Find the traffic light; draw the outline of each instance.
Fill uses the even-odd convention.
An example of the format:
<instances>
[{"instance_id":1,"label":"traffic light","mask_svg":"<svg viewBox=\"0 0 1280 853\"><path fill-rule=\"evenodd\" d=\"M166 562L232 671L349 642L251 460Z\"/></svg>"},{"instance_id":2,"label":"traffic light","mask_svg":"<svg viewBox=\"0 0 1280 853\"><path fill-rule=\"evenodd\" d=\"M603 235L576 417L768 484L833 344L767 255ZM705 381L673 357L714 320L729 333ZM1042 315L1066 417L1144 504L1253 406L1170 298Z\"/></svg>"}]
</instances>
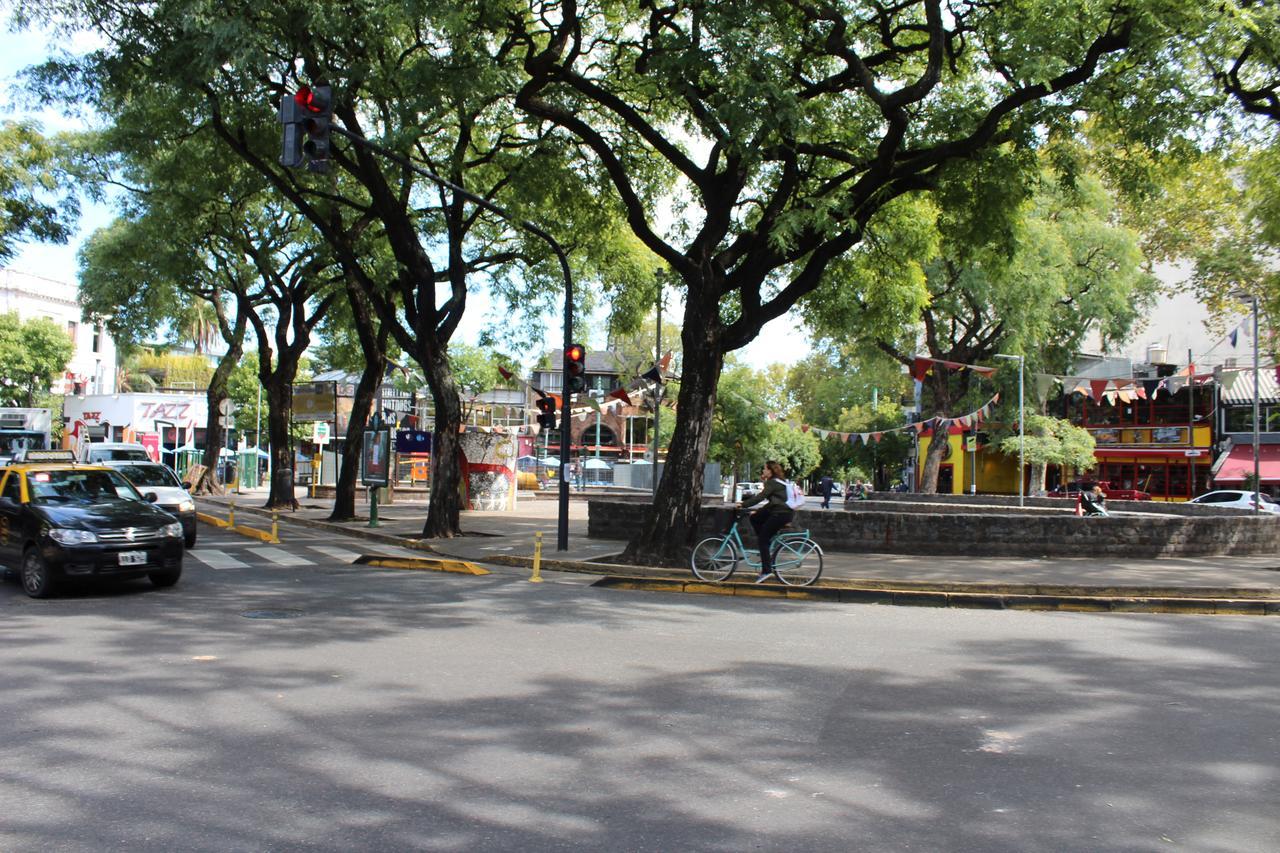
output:
<instances>
[{"instance_id":1,"label":"traffic light","mask_svg":"<svg viewBox=\"0 0 1280 853\"><path fill-rule=\"evenodd\" d=\"M585 390L586 385L585 372L585 348L580 344L571 344L565 351L565 367L567 375L566 391L570 393L579 393Z\"/></svg>"},{"instance_id":2,"label":"traffic light","mask_svg":"<svg viewBox=\"0 0 1280 853\"><path fill-rule=\"evenodd\" d=\"M536 405L539 411L537 418L538 425L543 429L550 430L555 429L557 424L555 399L549 396L541 396L536 401Z\"/></svg>"},{"instance_id":3,"label":"traffic light","mask_svg":"<svg viewBox=\"0 0 1280 853\"><path fill-rule=\"evenodd\" d=\"M303 87L293 96L304 114L307 139L303 144L303 150L307 157L309 170L320 173L328 172L329 167L330 145L330 130L332 119L332 88L327 85L318 85L312 88Z\"/></svg>"},{"instance_id":4,"label":"traffic light","mask_svg":"<svg viewBox=\"0 0 1280 853\"><path fill-rule=\"evenodd\" d=\"M282 99L279 114L283 129L281 164L290 168L296 168L306 163L308 169L315 172L327 172L329 168L330 144L332 116L332 88L326 84L312 87L301 87L293 96Z\"/></svg>"},{"instance_id":5,"label":"traffic light","mask_svg":"<svg viewBox=\"0 0 1280 853\"><path fill-rule=\"evenodd\" d=\"M296 168L304 165L303 144L305 132L304 122L305 118L302 108L295 98L287 95L281 99L279 110L279 118L283 126L282 143L282 151L278 162L288 168Z\"/></svg>"}]
</instances>

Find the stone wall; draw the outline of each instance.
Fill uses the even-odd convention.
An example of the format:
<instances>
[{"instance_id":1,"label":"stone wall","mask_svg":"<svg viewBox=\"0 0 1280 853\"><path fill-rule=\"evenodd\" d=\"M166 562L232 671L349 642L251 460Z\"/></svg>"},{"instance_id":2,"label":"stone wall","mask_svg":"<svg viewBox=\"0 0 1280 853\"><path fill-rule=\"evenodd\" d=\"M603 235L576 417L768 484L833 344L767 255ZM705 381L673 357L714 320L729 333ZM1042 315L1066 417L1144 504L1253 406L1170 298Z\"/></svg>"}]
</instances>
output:
<instances>
[{"instance_id":1,"label":"stone wall","mask_svg":"<svg viewBox=\"0 0 1280 853\"><path fill-rule=\"evenodd\" d=\"M1093 556L1149 558L1169 556L1280 554L1280 518L1211 514L1193 516L1141 514L1132 516L1076 517L1063 500L1057 503L1060 512L1030 507L1020 512L1014 508L945 506L930 512L917 501L895 509L886 501L883 509L862 509L850 512L803 509L797 512L796 527L808 528L825 551L988 556ZM590 499L588 534L591 538L629 539L640 525L646 505L637 501ZM718 534L727 528L732 509L724 505L705 505L700 521L702 535ZM751 548L750 525L744 520L739 529Z\"/></svg>"}]
</instances>

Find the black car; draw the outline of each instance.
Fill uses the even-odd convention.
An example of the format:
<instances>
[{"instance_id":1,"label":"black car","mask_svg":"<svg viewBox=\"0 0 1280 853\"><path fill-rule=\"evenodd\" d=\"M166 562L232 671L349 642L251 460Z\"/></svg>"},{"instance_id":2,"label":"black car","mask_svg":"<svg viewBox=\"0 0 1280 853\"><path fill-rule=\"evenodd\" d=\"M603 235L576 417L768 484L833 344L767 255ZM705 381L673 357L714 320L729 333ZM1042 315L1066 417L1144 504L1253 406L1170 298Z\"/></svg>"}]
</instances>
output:
<instances>
[{"instance_id":1,"label":"black car","mask_svg":"<svg viewBox=\"0 0 1280 853\"><path fill-rule=\"evenodd\" d=\"M83 578L135 578L146 576L158 587L174 586L182 575L183 529L177 518L146 501L121 473L101 466L41 462L12 464L0 470L0 566L20 573L25 592L36 599L53 595L64 581Z\"/></svg>"}]
</instances>

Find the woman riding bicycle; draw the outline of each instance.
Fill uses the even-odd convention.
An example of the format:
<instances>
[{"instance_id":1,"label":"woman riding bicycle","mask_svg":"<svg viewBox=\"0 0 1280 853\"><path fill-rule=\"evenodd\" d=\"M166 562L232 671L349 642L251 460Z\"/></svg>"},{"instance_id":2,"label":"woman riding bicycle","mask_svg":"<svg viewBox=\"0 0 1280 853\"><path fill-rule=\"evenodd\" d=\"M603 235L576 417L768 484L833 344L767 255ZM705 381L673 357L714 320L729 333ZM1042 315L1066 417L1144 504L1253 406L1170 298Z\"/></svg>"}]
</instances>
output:
<instances>
[{"instance_id":1,"label":"woman riding bicycle","mask_svg":"<svg viewBox=\"0 0 1280 853\"><path fill-rule=\"evenodd\" d=\"M774 573L770 550L773 536L794 518L794 511L787 503L788 491L784 470L778 462L770 460L765 463L762 473L763 487L761 491L739 502L738 507L745 508L764 502L764 506L749 517L758 540L761 558L761 571L755 582L759 584L769 579Z\"/></svg>"}]
</instances>

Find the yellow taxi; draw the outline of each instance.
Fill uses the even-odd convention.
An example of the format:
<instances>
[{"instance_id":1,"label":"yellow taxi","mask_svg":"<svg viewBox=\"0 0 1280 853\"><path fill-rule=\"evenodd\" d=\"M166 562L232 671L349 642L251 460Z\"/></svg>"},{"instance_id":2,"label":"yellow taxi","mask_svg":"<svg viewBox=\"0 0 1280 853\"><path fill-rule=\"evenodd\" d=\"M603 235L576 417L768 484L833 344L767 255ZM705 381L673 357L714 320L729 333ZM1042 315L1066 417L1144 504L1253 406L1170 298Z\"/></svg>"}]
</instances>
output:
<instances>
[{"instance_id":1,"label":"yellow taxi","mask_svg":"<svg viewBox=\"0 0 1280 853\"><path fill-rule=\"evenodd\" d=\"M110 467L76 463L70 451L30 450L0 469L0 566L19 575L25 592L33 598L48 598L69 581L93 578L148 578L157 587L174 586L182 575L183 527L179 520L145 499L123 475Z\"/></svg>"}]
</instances>

